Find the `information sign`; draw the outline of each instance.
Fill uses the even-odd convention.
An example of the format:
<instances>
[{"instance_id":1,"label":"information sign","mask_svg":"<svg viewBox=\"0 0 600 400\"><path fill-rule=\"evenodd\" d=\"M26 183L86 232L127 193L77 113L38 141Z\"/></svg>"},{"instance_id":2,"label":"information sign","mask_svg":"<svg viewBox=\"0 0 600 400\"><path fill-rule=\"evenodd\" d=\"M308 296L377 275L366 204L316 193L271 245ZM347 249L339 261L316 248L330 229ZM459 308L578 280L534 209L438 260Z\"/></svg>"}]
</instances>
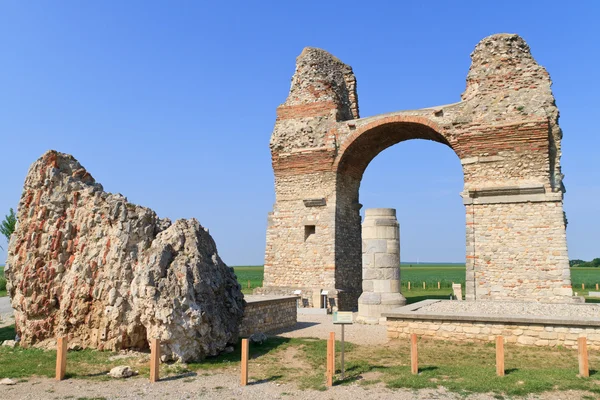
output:
<instances>
[{"instance_id":1,"label":"information sign","mask_svg":"<svg viewBox=\"0 0 600 400\"><path fill-rule=\"evenodd\" d=\"M333 323L336 324L353 324L353 317L352 312L347 312L335 311L337 312L333 312Z\"/></svg>"}]
</instances>

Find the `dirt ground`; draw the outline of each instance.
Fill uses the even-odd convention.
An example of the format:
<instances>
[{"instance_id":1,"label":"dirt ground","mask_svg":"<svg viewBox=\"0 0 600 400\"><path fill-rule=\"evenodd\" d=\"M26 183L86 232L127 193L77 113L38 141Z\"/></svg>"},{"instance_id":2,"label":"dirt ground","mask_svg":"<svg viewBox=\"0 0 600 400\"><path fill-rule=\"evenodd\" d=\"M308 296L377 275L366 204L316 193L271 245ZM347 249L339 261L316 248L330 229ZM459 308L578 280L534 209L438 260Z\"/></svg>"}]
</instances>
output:
<instances>
[{"instance_id":1,"label":"dirt ground","mask_svg":"<svg viewBox=\"0 0 600 400\"><path fill-rule=\"evenodd\" d=\"M0 385L0 400L23 399L198 399L328 399L456 399L489 400L502 398L492 394L475 394L467 396L446 391L442 386L435 390L427 389L419 390L389 389L382 383L361 385L361 380L345 385L337 385L324 391L312 390L299 390L296 384L273 381L258 381L252 378L252 372L249 386L240 386L239 368L229 368L225 370L216 370L189 372L163 379L153 384L143 377L134 377L123 380L106 381L91 379L78 379L72 378L59 382L46 378L33 377L20 380L13 386ZM297 338L317 338L326 339L331 331L336 332L336 338L340 338L341 327L331 324L331 316L299 315L297 324L294 328L276 332L278 336ZM385 327L380 325L355 325L345 327L345 340L362 345L386 345L387 341ZM570 399L590 399L589 393L570 391L568 392L552 392L529 396L525 399L543 399L547 400ZM281 352L278 357L287 364L302 369L311 368L302 358L297 356L298 348L290 347ZM362 375L363 380L377 379L376 372L369 372Z\"/></svg>"},{"instance_id":2,"label":"dirt ground","mask_svg":"<svg viewBox=\"0 0 600 400\"><path fill-rule=\"evenodd\" d=\"M442 388L435 390L390 390L380 384L363 387L358 384L353 384L346 386L335 386L324 391L307 390L301 391L291 384L279 384L271 382L252 382L246 387L239 386L239 374L218 373L198 375L192 374L162 380L152 385L147 379L136 377L118 381L105 382L71 379L59 382L46 378L35 378L20 382L13 386L0 386L0 398L8 400L17 399L157 399L308 399L401 399L451 399L490 400L500 398L490 394L479 394L467 396L447 392ZM572 391L529 396L525 399L540 399L549 400L586 398L584 393Z\"/></svg>"},{"instance_id":3,"label":"dirt ground","mask_svg":"<svg viewBox=\"0 0 600 400\"><path fill-rule=\"evenodd\" d=\"M335 325L333 324L331 315L298 315L296 327L274 332L273 333L279 336L291 338L307 338L311 337L326 340L329 336L329 332L335 332L336 340L341 340L341 325ZM366 325L357 323L344 327L344 337L345 341L362 345L381 345L388 342L385 325ZM358 313L353 313L354 320Z\"/></svg>"}]
</instances>

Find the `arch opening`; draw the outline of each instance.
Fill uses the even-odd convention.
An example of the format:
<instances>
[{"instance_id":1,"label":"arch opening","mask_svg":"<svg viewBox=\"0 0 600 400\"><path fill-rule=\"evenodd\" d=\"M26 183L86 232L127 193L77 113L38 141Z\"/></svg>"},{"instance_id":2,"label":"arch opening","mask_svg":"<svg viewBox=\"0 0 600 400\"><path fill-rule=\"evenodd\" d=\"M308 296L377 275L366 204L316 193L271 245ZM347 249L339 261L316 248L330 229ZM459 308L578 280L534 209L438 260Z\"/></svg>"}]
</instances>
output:
<instances>
[{"instance_id":1,"label":"arch opening","mask_svg":"<svg viewBox=\"0 0 600 400\"><path fill-rule=\"evenodd\" d=\"M338 156L337 168L336 211L336 282L344 282L342 292L351 292L360 294L363 289L362 271L363 265L362 219L361 212L363 205L359 202L360 189L366 170L372 161L385 150L397 144L415 139L433 141L449 147L456 156L456 154L449 141L440 133L428 125L410 122L394 122L381 124L359 133L348 140L349 143ZM375 207L389 207L396 208L396 204L376 204ZM464 187L464 172L460 166L461 177ZM454 195L458 197L462 187ZM426 159L425 152L420 155ZM457 156L455 160L459 161Z\"/></svg>"}]
</instances>

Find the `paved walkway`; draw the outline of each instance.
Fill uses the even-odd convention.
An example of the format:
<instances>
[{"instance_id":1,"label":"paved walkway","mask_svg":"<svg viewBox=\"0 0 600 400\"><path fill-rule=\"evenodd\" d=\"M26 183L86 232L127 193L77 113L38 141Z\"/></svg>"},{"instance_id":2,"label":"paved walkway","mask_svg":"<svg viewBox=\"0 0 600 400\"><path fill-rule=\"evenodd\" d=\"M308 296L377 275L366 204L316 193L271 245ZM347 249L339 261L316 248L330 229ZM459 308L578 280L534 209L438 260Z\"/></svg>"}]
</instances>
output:
<instances>
[{"instance_id":1,"label":"paved walkway","mask_svg":"<svg viewBox=\"0 0 600 400\"><path fill-rule=\"evenodd\" d=\"M13 310L10 304L10 300L8 296L4 296L6 297L0 297L0 315L8 314L12 314Z\"/></svg>"},{"instance_id":2,"label":"paved walkway","mask_svg":"<svg viewBox=\"0 0 600 400\"><path fill-rule=\"evenodd\" d=\"M10 300L8 296L0 297L0 327L10 325L14 323L13 310L10 304Z\"/></svg>"}]
</instances>

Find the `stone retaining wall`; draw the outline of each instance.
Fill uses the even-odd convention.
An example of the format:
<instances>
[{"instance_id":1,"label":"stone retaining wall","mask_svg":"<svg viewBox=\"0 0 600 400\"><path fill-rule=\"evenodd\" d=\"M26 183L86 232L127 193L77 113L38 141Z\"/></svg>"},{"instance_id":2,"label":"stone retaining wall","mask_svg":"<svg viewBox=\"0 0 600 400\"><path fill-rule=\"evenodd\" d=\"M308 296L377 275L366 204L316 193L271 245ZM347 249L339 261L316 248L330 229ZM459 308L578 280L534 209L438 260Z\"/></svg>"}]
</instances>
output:
<instances>
[{"instance_id":1,"label":"stone retaining wall","mask_svg":"<svg viewBox=\"0 0 600 400\"><path fill-rule=\"evenodd\" d=\"M425 338L463 342L493 342L498 335L504 336L506 342L521 345L554 347L559 345L570 348L577 348L577 339L582 336L587 338L588 349L600 350L600 327L592 327L550 324L535 324L487 322L470 322L445 320L407 319L396 319L387 317L387 336L392 339L399 338L407 338L413 333Z\"/></svg>"},{"instance_id":2,"label":"stone retaining wall","mask_svg":"<svg viewBox=\"0 0 600 400\"><path fill-rule=\"evenodd\" d=\"M240 328L240 337L247 337L255 333L261 332L264 333L288 327L294 326L297 321L297 297L265 296L245 296L246 304L244 315Z\"/></svg>"}]
</instances>

